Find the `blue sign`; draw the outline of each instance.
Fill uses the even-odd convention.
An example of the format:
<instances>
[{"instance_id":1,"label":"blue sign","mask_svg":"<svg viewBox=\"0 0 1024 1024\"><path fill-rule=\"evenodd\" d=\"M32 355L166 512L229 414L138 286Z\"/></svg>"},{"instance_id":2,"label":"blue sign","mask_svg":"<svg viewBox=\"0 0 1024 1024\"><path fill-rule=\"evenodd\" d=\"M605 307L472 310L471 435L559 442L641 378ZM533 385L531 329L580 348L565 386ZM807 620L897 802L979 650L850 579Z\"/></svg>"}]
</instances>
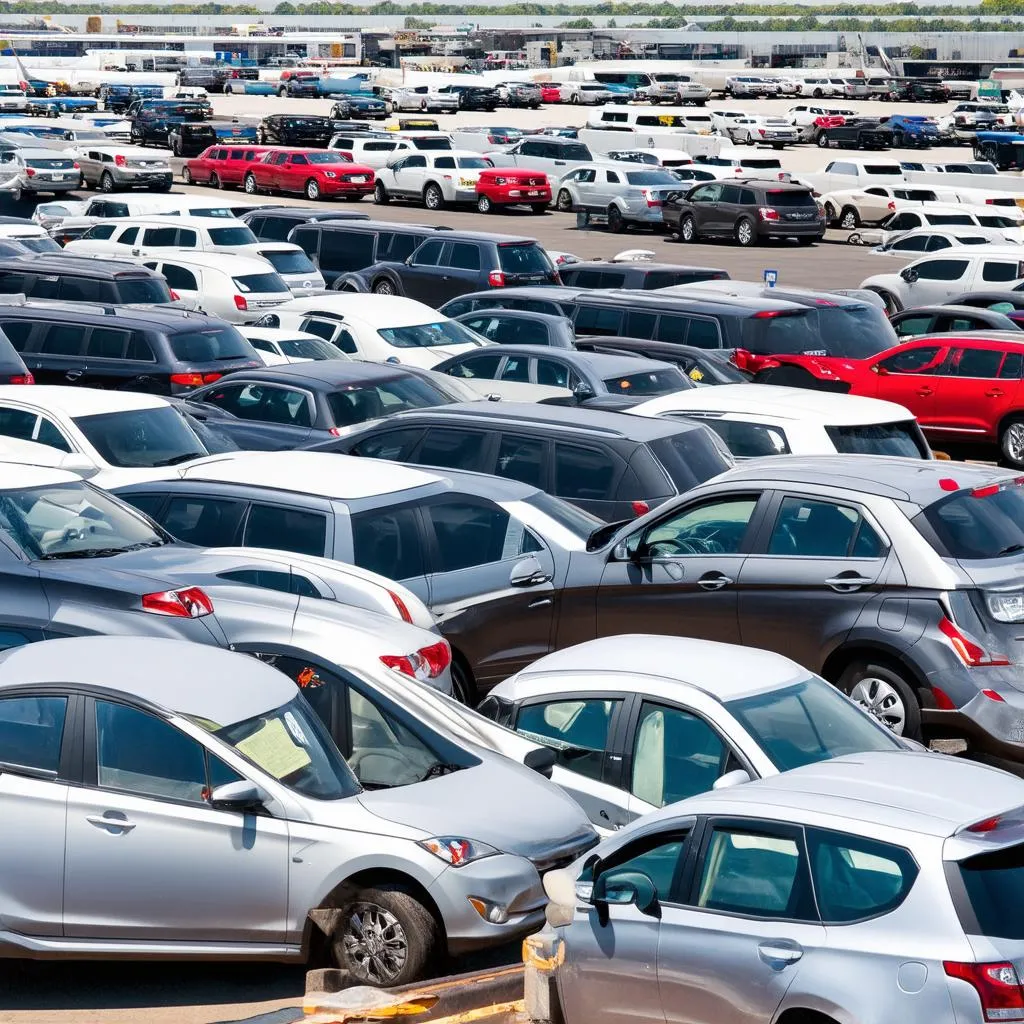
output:
<instances>
[{"instance_id":1,"label":"blue sign","mask_svg":"<svg viewBox=\"0 0 1024 1024\"><path fill-rule=\"evenodd\" d=\"M774 269L765 269L763 272L763 279L766 287L771 288L775 287L778 279L778 271Z\"/></svg>"}]
</instances>

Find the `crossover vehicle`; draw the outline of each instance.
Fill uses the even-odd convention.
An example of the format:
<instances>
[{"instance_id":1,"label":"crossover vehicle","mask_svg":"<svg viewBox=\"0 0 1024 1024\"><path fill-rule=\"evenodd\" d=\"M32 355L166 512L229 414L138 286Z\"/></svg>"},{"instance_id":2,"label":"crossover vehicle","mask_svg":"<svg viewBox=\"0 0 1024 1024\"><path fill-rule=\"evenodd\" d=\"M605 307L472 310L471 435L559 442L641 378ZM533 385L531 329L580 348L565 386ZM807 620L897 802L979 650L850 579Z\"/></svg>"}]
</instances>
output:
<instances>
[{"instance_id":1,"label":"crossover vehicle","mask_svg":"<svg viewBox=\"0 0 1024 1024\"><path fill-rule=\"evenodd\" d=\"M165 151L126 145L98 145L90 143L70 150L81 171L81 179L85 186L97 188L106 193L135 188L165 192L170 191L173 181L173 173Z\"/></svg>"},{"instance_id":2,"label":"crossover vehicle","mask_svg":"<svg viewBox=\"0 0 1024 1024\"><path fill-rule=\"evenodd\" d=\"M516 167L545 172L552 181L557 181L578 164L593 162L595 158L588 147L574 138L538 135L524 137L494 153L492 159L504 167Z\"/></svg>"},{"instance_id":3,"label":"crossover vehicle","mask_svg":"<svg viewBox=\"0 0 1024 1024\"><path fill-rule=\"evenodd\" d=\"M249 164L242 183L246 193L253 196L261 192L293 192L302 194L311 201L339 196L350 201L357 201L373 192L375 176L372 168L355 164L345 154L317 149L288 150L276 148Z\"/></svg>"},{"instance_id":4,"label":"crossover vehicle","mask_svg":"<svg viewBox=\"0 0 1024 1024\"><path fill-rule=\"evenodd\" d=\"M82 237L67 243L65 251L78 255L151 255L162 250L178 250L252 255L256 254L261 244L248 226L241 222L220 217L181 217L171 218L159 215L149 218L127 218L89 228Z\"/></svg>"},{"instance_id":5,"label":"crossover vehicle","mask_svg":"<svg viewBox=\"0 0 1024 1024\"><path fill-rule=\"evenodd\" d=\"M439 87L438 92L442 94L456 94L458 98L458 110L464 110L493 112L499 104L499 97L496 90L488 86L447 85Z\"/></svg>"},{"instance_id":6,"label":"crossover vehicle","mask_svg":"<svg viewBox=\"0 0 1024 1024\"><path fill-rule=\"evenodd\" d=\"M28 147L0 152L0 176L5 182L14 177L16 181L11 190L16 201L26 194L49 193L56 197L79 188L82 182L82 175L79 165L72 156L45 148Z\"/></svg>"},{"instance_id":7,"label":"crossover vehicle","mask_svg":"<svg viewBox=\"0 0 1024 1024\"><path fill-rule=\"evenodd\" d=\"M615 94L603 84L599 82L570 82L562 85L563 102L582 105L600 105L613 102L617 99Z\"/></svg>"},{"instance_id":8,"label":"crossover vehicle","mask_svg":"<svg viewBox=\"0 0 1024 1024\"><path fill-rule=\"evenodd\" d=\"M166 138L168 146L174 156L183 157L191 157L199 155L219 139L215 127L207 122L197 122L187 121L173 124L169 127Z\"/></svg>"},{"instance_id":9,"label":"crossover vehicle","mask_svg":"<svg viewBox=\"0 0 1024 1024\"><path fill-rule=\"evenodd\" d=\"M483 168L479 173L475 185L477 209L485 214L515 206L528 205L535 214L544 214L552 198L552 190L546 175L517 168L497 168Z\"/></svg>"},{"instance_id":10,"label":"crossover vehicle","mask_svg":"<svg viewBox=\"0 0 1024 1024\"><path fill-rule=\"evenodd\" d=\"M944 305L915 307L890 316L890 322L901 340L908 340L912 337L942 333L959 333L976 330L1005 332L1021 329L1024 325L993 309L959 305L955 303Z\"/></svg>"},{"instance_id":11,"label":"crossover vehicle","mask_svg":"<svg viewBox=\"0 0 1024 1024\"><path fill-rule=\"evenodd\" d=\"M375 202L383 205L396 198L421 202L429 210L441 210L448 204L477 202L476 185L480 172L494 166L491 160L475 151L453 151L433 153L412 153L397 156L377 172L374 194Z\"/></svg>"},{"instance_id":12,"label":"crossover vehicle","mask_svg":"<svg viewBox=\"0 0 1024 1024\"><path fill-rule=\"evenodd\" d=\"M784 117L759 115L746 115L730 118L722 133L732 142L738 145L769 145L778 150L784 149L786 145L798 143L799 139L798 130Z\"/></svg>"},{"instance_id":13,"label":"crossover vehicle","mask_svg":"<svg viewBox=\"0 0 1024 1024\"><path fill-rule=\"evenodd\" d=\"M827 223L846 229L852 229L865 224L879 224L896 211L940 202L939 194L932 188L908 185L872 185L865 188L841 189L824 194L820 200L825 211Z\"/></svg>"},{"instance_id":14,"label":"crossover vehicle","mask_svg":"<svg viewBox=\"0 0 1024 1024\"><path fill-rule=\"evenodd\" d=\"M940 128L934 119L921 115L907 115L897 114L883 118L881 123L892 132L892 145L899 149L915 147L927 148L940 143Z\"/></svg>"},{"instance_id":15,"label":"crossover vehicle","mask_svg":"<svg viewBox=\"0 0 1024 1024\"><path fill-rule=\"evenodd\" d=\"M679 193L679 180L668 170L654 167L633 169L617 164L585 164L576 166L557 182L556 203L558 210L580 212L606 216L609 231L618 233L633 225L662 225L662 206L670 196Z\"/></svg>"},{"instance_id":16,"label":"crossover vehicle","mask_svg":"<svg viewBox=\"0 0 1024 1024\"><path fill-rule=\"evenodd\" d=\"M496 88L500 103L507 107L512 107L536 109L540 107L542 100L540 87L536 83L530 82L511 82L499 84Z\"/></svg>"},{"instance_id":17,"label":"crossover vehicle","mask_svg":"<svg viewBox=\"0 0 1024 1024\"><path fill-rule=\"evenodd\" d=\"M336 129L334 120L326 117L299 115L271 115L262 119L257 128L257 142L260 146L275 145L294 147L326 147Z\"/></svg>"},{"instance_id":18,"label":"crossover vehicle","mask_svg":"<svg viewBox=\"0 0 1024 1024\"><path fill-rule=\"evenodd\" d=\"M297 227L309 224L341 221L368 220L370 214L349 210L334 210L292 206L276 206L271 203L253 208L250 212L239 213L239 219L249 226L259 240L277 242L292 241L289 237L291 231Z\"/></svg>"},{"instance_id":19,"label":"crossover vehicle","mask_svg":"<svg viewBox=\"0 0 1024 1024\"><path fill-rule=\"evenodd\" d=\"M564 409L547 405L525 405L502 401L447 405L435 409L406 412L316 446L316 451L330 451L428 466L487 473L536 486L607 521L629 519L730 468L732 462L709 431L690 422L658 423L627 421L613 413Z\"/></svg>"},{"instance_id":20,"label":"crossover vehicle","mask_svg":"<svg viewBox=\"0 0 1024 1024\"><path fill-rule=\"evenodd\" d=\"M500 345L538 345L566 349L575 349L575 337L571 320L567 317L529 311L497 308L483 308L478 311L460 315L454 319L482 338Z\"/></svg>"},{"instance_id":21,"label":"crossover vehicle","mask_svg":"<svg viewBox=\"0 0 1024 1024\"><path fill-rule=\"evenodd\" d=\"M59 254L39 253L21 256L0 258L0 295L7 297L23 295L30 299L93 302L108 305L164 305L173 301L167 286L157 273L124 261L73 255L65 251Z\"/></svg>"},{"instance_id":22,"label":"crossover vehicle","mask_svg":"<svg viewBox=\"0 0 1024 1024\"><path fill-rule=\"evenodd\" d=\"M889 123L877 118L856 116L854 117L830 118L815 128L811 140L820 148L836 147L863 150L882 150L890 148L894 143L894 135Z\"/></svg>"},{"instance_id":23,"label":"crossover vehicle","mask_svg":"<svg viewBox=\"0 0 1024 1024\"><path fill-rule=\"evenodd\" d=\"M229 188L242 186L248 166L262 157L266 151L264 147L212 145L187 161L182 170L182 179L185 184L207 184L214 188Z\"/></svg>"}]
</instances>

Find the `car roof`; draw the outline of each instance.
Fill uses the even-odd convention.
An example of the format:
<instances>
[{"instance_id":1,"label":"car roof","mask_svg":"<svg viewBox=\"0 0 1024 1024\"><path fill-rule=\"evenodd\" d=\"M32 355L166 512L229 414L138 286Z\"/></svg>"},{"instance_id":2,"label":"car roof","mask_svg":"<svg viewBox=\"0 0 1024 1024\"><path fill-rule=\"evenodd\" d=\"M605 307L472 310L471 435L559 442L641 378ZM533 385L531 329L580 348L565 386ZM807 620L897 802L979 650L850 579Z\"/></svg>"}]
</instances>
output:
<instances>
[{"instance_id":1,"label":"car roof","mask_svg":"<svg viewBox=\"0 0 1024 1024\"><path fill-rule=\"evenodd\" d=\"M258 273L275 273L274 267L267 260L250 248L239 254L220 252L184 250L180 252L173 250L149 252L146 257L148 261L190 264L215 269L231 275L239 272ZM267 242L266 249L286 244L275 242Z\"/></svg>"},{"instance_id":2,"label":"car roof","mask_svg":"<svg viewBox=\"0 0 1024 1024\"><path fill-rule=\"evenodd\" d=\"M538 345L501 345L482 347L480 351L486 350L488 354L558 359L570 365L586 368L600 376L610 376L663 369L676 369L675 365L642 357L604 353L584 352ZM456 363L480 353L476 350L451 357L447 362Z\"/></svg>"},{"instance_id":3,"label":"car roof","mask_svg":"<svg viewBox=\"0 0 1024 1024\"><path fill-rule=\"evenodd\" d=\"M59 150L42 147L18 147L17 152L22 157L59 159L72 160L73 158Z\"/></svg>"},{"instance_id":4,"label":"car roof","mask_svg":"<svg viewBox=\"0 0 1024 1024\"><path fill-rule=\"evenodd\" d=\"M381 328L394 328L442 322L448 318L432 307L413 299L399 296L368 293L329 292L324 294L290 299L274 309L273 313L288 313L292 312L311 313L318 310L363 320Z\"/></svg>"},{"instance_id":5,"label":"car roof","mask_svg":"<svg viewBox=\"0 0 1024 1024\"><path fill-rule=\"evenodd\" d=\"M289 451L241 451L225 453L194 461L169 473L167 478L238 484L279 490L331 499L352 500L410 490L443 482L443 478L420 469L376 459L368 459L328 452Z\"/></svg>"},{"instance_id":6,"label":"car roof","mask_svg":"<svg viewBox=\"0 0 1024 1024\"><path fill-rule=\"evenodd\" d=\"M59 412L70 417L75 417L106 413L159 408L168 406L167 402L160 396L128 391L114 391L102 389L51 385L35 385L29 388L16 385L0 385L0 400L9 401L51 412Z\"/></svg>"},{"instance_id":7,"label":"car roof","mask_svg":"<svg viewBox=\"0 0 1024 1024\"><path fill-rule=\"evenodd\" d=\"M520 298L546 300L554 303L571 302L582 294L603 294L602 290L560 286L523 286L500 289L499 293L492 289L482 290L461 294L444 305L459 301L485 299Z\"/></svg>"},{"instance_id":8,"label":"car roof","mask_svg":"<svg viewBox=\"0 0 1024 1024\"><path fill-rule=\"evenodd\" d=\"M61 274L66 273L70 270L90 269L92 277L112 277L130 273L148 277L156 276L154 272L140 264L121 259L109 258L97 258L90 255L65 252L58 253L46 253L4 258L0 260L0 268L14 270L29 269L46 273ZM177 217L171 223L177 223Z\"/></svg>"},{"instance_id":9,"label":"car roof","mask_svg":"<svg viewBox=\"0 0 1024 1024\"><path fill-rule=\"evenodd\" d=\"M587 269L621 269L634 270L640 273L666 272L675 273L693 271L719 273L729 273L725 268L651 261L622 259L599 260L595 259L571 263L562 268L562 273L568 270Z\"/></svg>"},{"instance_id":10,"label":"car roof","mask_svg":"<svg viewBox=\"0 0 1024 1024\"><path fill-rule=\"evenodd\" d=\"M162 304L134 307L82 302L71 300L28 300L3 305L4 316L27 317L39 320L48 319L66 322L71 318L94 324L107 318L110 326L125 327L130 320L132 326L150 327L156 330L172 331L178 328L186 328L198 330L223 328L229 326L223 321L187 310L173 307L161 308Z\"/></svg>"},{"instance_id":11,"label":"car roof","mask_svg":"<svg viewBox=\"0 0 1024 1024\"><path fill-rule=\"evenodd\" d=\"M913 416L906 408L895 403L873 398L791 387L736 383L726 387L694 388L654 398L633 408L630 412L637 415L659 415L666 411L760 414L779 419L842 426L912 420Z\"/></svg>"},{"instance_id":12,"label":"car roof","mask_svg":"<svg viewBox=\"0 0 1024 1024\"><path fill-rule=\"evenodd\" d=\"M0 491L75 483L81 483L81 478L78 474L54 468L13 461L3 461L4 456L0 453ZM36 446L36 442L26 442L33 450ZM0 387L0 398L5 388ZM14 458L9 449L8 457Z\"/></svg>"},{"instance_id":13,"label":"car roof","mask_svg":"<svg viewBox=\"0 0 1024 1024\"><path fill-rule=\"evenodd\" d=\"M120 218L116 221L118 226L125 225L152 226L159 227L188 226L196 228L206 228L247 226L240 222L234 223L237 218L189 216L185 215L170 220L166 217L153 217L141 215L136 217Z\"/></svg>"},{"instance_id":14,"label":"car roof","mask_svg":"<svg viewBox=\"0 0 1024 1024\"><path fill-rule=\"evenodd\" d=\"M951 303L947 304L926 305L909 307L900 311L895 316L902 317L919 314L959 314L976 316L980 314L987 314L997 317L1006 315L997 311L986 308ZM1012 332L997 332L1004 335Z\"/></svg>"},{"instance_id":15,"label":"car roof","mask_svg":"<svg viewBox=\"0 0 1024 1024\"><path fill-rule=\"evenodd\" d=\"M779 300L802 306L864 306L863 300L846 295L802 288L776 287L770 288L760 282L725 279L721 280L701 281L669 286L655 290L659 293L683 296L691 294Z\"/></svg>"},{"instance_id":16,"label":"car roof","mask_svg":"<svg viewBox=\"0 0 1024 1024\"><path fill-rule=\"evenodd\" d=\"M492 308L482 307L459 315L453 318L461 321L467 318L475 318L491 316L498 316L538 322L550 325L564 324L570 319L563 314L554 314L527 310L507 308L497 306Z\"/></svg>"},{"instance_id":17,"label":"car roof","mask_svg":"<svg viewBox=\"0 0 1024 1024\"><path fill-rule=\"evenodd\" d=\"M761 296L749 296L713 293L702 294L690 285L674 285L666 288L646 291L633 289L582 289L586 296L577 296L577 301L583 298L604 305L631 305L650 306L657 310L669 312L678 309L666 300L680 301L686 311L700 311L751 315L760 310L801 311L807 308L804 304Z\"/></svg>"},{"instance_id":18,"label":"car roof","mask_svg":"<svg viewBox=\"0 0 1024 1024\"><path fill-rule=\"evenodd\" d=\"M286 675L256 659L205 644L150 636L92 636L50 640L13 648L0 654L0 689L34 683L51 683L94 686L129 695L180 714L200 717L220 727L249 719L295 699L296 687Z\"/></svg>"},{"instance_id":19,"label":"car roof","mask_svg":"<svg viewBox=\"0 0 1024 1024\"><path fill-rule=\"evenodd\" d=\"M347 386L393 380L406 376L407 370L399 365L357 360L332 359L241 370L232 373L209 387L215 390L229 383L256 380L260 381L299 384L315 387Z\"/></svg>"}]
</instances>

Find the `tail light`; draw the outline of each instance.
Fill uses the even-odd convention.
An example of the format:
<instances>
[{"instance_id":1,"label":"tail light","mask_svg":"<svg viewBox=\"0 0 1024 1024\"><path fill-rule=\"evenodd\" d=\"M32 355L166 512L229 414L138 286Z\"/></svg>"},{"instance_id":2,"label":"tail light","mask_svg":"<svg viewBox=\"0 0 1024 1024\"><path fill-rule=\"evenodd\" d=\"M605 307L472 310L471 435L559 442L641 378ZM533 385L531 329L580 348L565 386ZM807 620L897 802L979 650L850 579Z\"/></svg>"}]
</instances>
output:
<instances>
[{"instance_id":1,"label":"tail light","mask_svg":"<svg viewBox=\"0 0 1024 1024\"><path fill-rule=\"evenodd\" d=\"M979 963L968 963L944 961L943 965L946 975L966 982L974 988L980 998L984 1022L1001 1022L1024 1021L1024 991L1013 964L1009 962Z\"/></svg>"},{"instance_id":2,"label":"tail light","mask_svg":"<svg viewBox=\"0 0 1024 1024\"><path fill-rule=\"evenodd\" d=\"M761 356L744 349L736 349L732 356L732 361L737 368L752 373L756 373L768 369L777 367L781 365L779 361L770 357Z\"/></svg>"},{"instance_id":3,"label":"tail light","mask_svg":"<svg viewBox=\"0 0 1024 1024\"><path fill-rule=\"evenodd\" d=\"M170 297L172 301L180 301L180 297L178 293L173 289L169 289Z\"/></svg>"},{"instance_id":4,"label":"tail light","mask_svg":"<svg viewBox=\"0 0 1024 1024\"><path fill-rule=\"evenodd\" d=\"M895 212L896 208L895 202L891 200L887 205L888 210L891 212Z\"/></svg>"},{"instance_id":5,"label":"tail light","mask_svg":"<svg viewBox=\"0 0 1024 1024\"><path fill-rule=\"evenodd\" d=\"M650 208L662 207L662 201L650 190L646 189L642 192L647 205Z\"/></svg>"},{"instance_id":6,"label":"tail light","mask_svg":"<svg viewBox=\"0 0 1024 1024\"><path fill-rule=\"evenodd\" d=\"M184 589L147 594L141 596L142 610L150 613L175 617L199 618L213 613L213 604L208 595L199 587L189 587Z\"/></svg>"},{"instance_id":7,"label":"tail light","mask_svg":"<svg viewBox=\"0 0 1024 1024\"><path fill-rule=\"evenodd\" d=\"M495 177L494 182L497 185L503 185L508 184L508 179L505 177Z\"/></svg>"},{"instance_id":8,"label":"tail light","mask_svg":"<svg viewBox=\"0 0 1024 1024\"><path fill-rule=\"evenodd\" d=\"M80 169L80 165L76 162L73 162L73 169Z\"/></svg>"},{"instance_id":9,"label":"tail light","mask_svg":"<svg viewBox=\"0 0 1024 1024\"><path fill-rule=\"evenodd\" d=\"M379 658L383 664L396 671L424 682L439 677L451 663L451 652L447 641L441 640L411 654L403 656L393 655L383 655Z\"/></svg>"},{"instance_id":10,"label":"tail light","mask_svg":"<svg viewBox=\"0 0 1024 1024\"><path fill-rule=\"evenodd\" d=\"M506 282L504 272L499 270L489 272L488 277L488 285L491 287L504 287Z\"/></svg>"},{"instance_id":11,"label":"tail light","mask_svg":"<svg viewBox=\"0 0 1024 1024\"><path fill-rule=\"evenodd\" d=\"M1006 666L1011 663L1004 654L990 653L961 631L951 620L944 618L939 622L939 629L951 647L963 663L968 667Z\"/></svg>"},{"instance_id":12,"label":"tail light","mask_svg":"<svg viewBox=\"0 0 1024 1024\"><path fill-rule=\"evenodd\" d=\"M28 372L29 373L12 375L8 377L7 382L10 385L31 385L36 382L32 373Z\"/></svg>"},{"instance_id":13,"label":"tail light","mask_svg":"<svg viewBox=\"0 0 1024 1024\"><path fill-rule=\"evenodd\" d=\"M779 212L773 208L759 208L758 213L762 221L779 221L780 217Z\"/></svg>"},{"instance_id":14,"label":"tail light","mask_svg":"<svg viewBox=\"0 0 1024 1024\"><path fill-rule=\"evenodd\" d=\"M27 167L25 170L27 176L32 177L36 175L36 170L31 167Z\"/></svg>"},{"instance_id":15,"label":"tail light","mask_svg":"<svg viewBox=\"0 0 1024 1024\"><path fill-rule=\"evenodd\" d=\"M411 624L413 620L407 606L401 596L392 591L388 591L388 594L395 606L401 618L406 622Z\"/></svg>"},{"instance_id":16,"label":"tail light","mask_svg":"<svg viewBox=\"0 0 1024 1024\"><path fill-rule=\"evenodd\" d=\"M635 500L631 502L631 509L637 517L647 514L650 510L649 504L643 500Z\"/></svg>"},{"instance_id":17,"label":"tail light","mask_svg":"<svg viewBox=\"0 0 1024 1024\"><path fill-rule=\"evenodd\" d=\"M247 301L244 296L238 294L233 295L234 304L239 311L248 311L248 306Z\"/></svg>"},{"instance_id":18,"label":"tail light","mask_svg":"<svg viewBox=\"0 0 1024 1024\"><path fill-rule=\"evenodd\" d=\"M124 155L120 154L117 154L114 161L116 166L123 167L127 165L127 161Z\"/></svg>"},{"instance_id":19,"label":"tail light","mask_svg":"<svg viewBox=\"0 0 1024 1024\"><path fill-rule=\"evenodd\" d=\"M170 375L170 382L181 386L190 387L197 387L216 382L224 375L220 373L209 373L205 374L195 373L176 373Z\"/></svg>"}]
</instances>

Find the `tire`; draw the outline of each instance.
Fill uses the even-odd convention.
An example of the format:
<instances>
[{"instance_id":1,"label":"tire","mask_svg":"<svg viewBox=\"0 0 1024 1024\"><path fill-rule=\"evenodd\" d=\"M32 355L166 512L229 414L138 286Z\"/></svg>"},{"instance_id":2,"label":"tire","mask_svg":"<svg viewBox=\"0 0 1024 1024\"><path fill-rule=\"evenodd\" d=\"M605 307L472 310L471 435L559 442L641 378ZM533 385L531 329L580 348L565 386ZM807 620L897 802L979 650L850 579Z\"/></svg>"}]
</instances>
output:
<instances>
[{"instance_id":1,"label":"tire","mask_svg":"<svg viewBox=\"0 0 1024 1024\"><path fill-rule=\"evenodd\" d=\"M534 215L544 215L547 211L547 203L535 203L531 205L531 210Z\"/></svg>"},{"instance_id":2,"label":"tire","mask_svg":"<svg viewBox=\"0 0 1024 1024\"><path fill-rule=\"evenodd\" d=\"M812 96L815 98L820 98L824 95L820 87L813 90Z\"/></svg>"},{"instance_id":3,"label":"tire","mask_svg":"<svg viewBox=\"0 0 1024 1024\"><path fill-rule=\"evenodd\" d=\"M906 144L905 136L903 132L893 132L892 144L894 148L904 148Z\"/></svg>"},{"instance_id":4,"label":"tire","mask_svg":"<svg viewBox=\"0 0 1024 1024\"><path fill-rule=\"evenodd\" d=\"M482 214L489 214L494 212L494 206L490 199L485 195L481 194L478 198L477 203L478 212Z\"/></svg>"},{"instance_id":5,"label":"tire","mask_svg":"<svg viewBox=\"0 0 1024 1024\"><path fill-rule=\"evenodd\" d=\"M802 236L804 237L798 237L797 241L800 246L807 247L820 240L820 239L813 237Z\"/></svg>"},{"instance_id":6,"label":"tire","mask_svg":"<svg viewBox=\"0 0 1024 1024\"><path fill-rule=\"evenodd\" d=\"M835 209L830 203L826 202L824 205L824 210L827 224L832 224L836 219L836 213Z\"/></svg>"},{"instance_id":7,"label":"tire","mask_svg":"<svg viewBox=\"0 0 1024 1024\"><path fill-rule=\"evenodd\" d=\"M887 664L864 661L851 664L844 671L835 685L885 726L898 735L917 740L921 739L921 707L914 687L903 675L900 670Z\"/></svg>"},{"instance_id":8,"label":"tire","mask_svg":"<svg viewBox=\"0 0 1024 1024\"><path fill-rule=\"evenodd\" d=\"M689 215L685 215L679 224L678 237L681 242L688 243L695 243L698 239L698 234L694 218Z\"/></svg>"},{"instance_id":9,"label":"tire","mask_svg":"<svg viewBox=\"0 0 1024 1024\"><path fill-rule=\"evenodd\" d=\"M390 197L382 183L377 180L374 190L374 202L379 205L387 205L390 201Z\"/></svg>"},{"instance_id":10,"label":"tire","mask_svg":"<svg viewBox=\"0 0 1024 1024\"><path fill-rule=\"evenodd\" d=\"M112 193L115 189L114 181L110 173L105 171L101 176L98 187L101 192L108 193Z\"/></svg>"},{"instance_id":11,"label":"tire","mask_svg":"<svg viewBox=\"0 0 1024 1024\"><path fill-rule=\"evenodd\" d=\"M249 195L254 195L258 193L258 187L255 177L250 173L244 177L244 192Z\"/></svg>"},{"instance_id":12,"label":"tire","mask_svg":"<svg viewBox=\"0 0 1024 1024\"><path fill-rule=\"evenodd\" d=\"M210 173L209 186L216 189L221 189L224 187L217 173L214 171Z\"/></svg>"},{"instance_id":13,"label":"tire","mask_svg":"<svg viewBox=\"0 0 1024 1024\"><path fill-rule=\"evenodd\" d=\"M1016 468L1024 468L1024 417L1015 416L1008 419L1000 428L999 443L1001 462Z\"/></svg>"},{"instance_id":14,"label":"tire","mask_svg":"<svg viewBox=\"0 0 1024 1024\"><path fill-rule=\"evenodd\" d=\"M424 188L423 197L424 206L429 210L434 211L439 211L443 209L445 205L445 200L442 192L439 186L434 183L430 183Z\"/></svg>"},{"instance_id":15,"label":"tire","mask_svg":"<svg viewBox=\"0 0 1024 1024\"><path fill-rule=\"evenodd\" d=\"M570 103L575 105L579 105L580 101L578 93L573 93L570 99Z\"/></svg>"},{"instance_id":16,"label":"tire","mask_svg":"<svg viewBox=\"0 0 1024 1024\"><path fill-rule=\"evenodd\" d=\"M885 304L887 313L891 315L892 313L901 312L903 308L902 304L896 296L884 289L873 289L879 296Z\"/></svg>"},{"instance_id":17,"label":"tire","mask_svg":"<svg viewBox=\"0 0 1024 1024\"><path fill-rule=\"evenodd\" d=\"M625 231L626 225L617 206L611 205L607 211L607 222L608 230L612 233L618 234Z\"/></svg>"},{"instance_id":18,"label":"tire","mask_svg":"<svg viewBox=\"0 0 1024 1024\"><path fill-rule=\"evenodd\" d=\"M823 131L817 135L816 143L819 148L825 149L829 148L830 144L829 137Z\"/></svg>"},{"instance_id":19,"label":"tire","mask_svg":"<svg viewBox=\"0 0 1024 1024\"><path fill-rule=\"evenodd\" d=\"M188 186L193 184L193 179L190 171L187 166L182 169L182 180L184 184Z\"/></svg>"},{"instance_id":20,"label":"tire","mask_svg":"<svg viewBox=\"0 0 1024 1024\"><path fill-rule=\"evenodd\" d=\"M839 218L839 227L847 230L851 230L861 226L861 220L855 207L847 206L842 209Z\"/></svg>"},{"instance_id":21,"label":"tire","mask_svg":"<svg viewBox=\"0 0 1024 1024\"><path fill-rule=\"evenodd\" d=\"M747 217L740 218L735 227L735 237L738 244L742 247L751 247L756 246L758 241L757 234L752 221Z\"/></svg>"},{"instance_id":22,"label":"tire","mask_svg":"<svg viewBox=\"0 0 1024 1024\"><path fill-rule=\"evenodd\" d=\"M573 203L571 193L566 189L562 189L557 193L556 204L556 209L561 212L572 212Z\"/></svg>"},{"instance_id":23,"label":"tire","mask_svg":"<svg viewBox=\"0 0 1024 1024\"><path fill-rule=\"evenodd\" d=\"M397 295L398 291L392 281L388 278L381 278L374 282L371 290L374 294L389 295Z\"/></svg>"},{"instance_id":24,"label":"tire","mask_svg":"<svg viewBox=\"0 0 1024 1024\"><path fill-rule=\"evenodd\" d=\"M311 178L305 183L304 190L305 197L311 201L318 201L321 197L321 191L319 183L314 179Z\"/></svg>"},{"instance_id":25,"label":"tire","mask_svg":"<svg viewBox=\"0 0 1024 1024\"><path fill-rule=\"evenodd\" d=\"M384 885L358 891L342 905L338 922L331 937L331 952L338 966L348 971L357 984L383 987L408 984L421 978L430 962L438 953L440 934L437 924L430 912L412 895L397 885ZM372 940L368 949L366 938Z\"/></svg>"}]
</instances>

